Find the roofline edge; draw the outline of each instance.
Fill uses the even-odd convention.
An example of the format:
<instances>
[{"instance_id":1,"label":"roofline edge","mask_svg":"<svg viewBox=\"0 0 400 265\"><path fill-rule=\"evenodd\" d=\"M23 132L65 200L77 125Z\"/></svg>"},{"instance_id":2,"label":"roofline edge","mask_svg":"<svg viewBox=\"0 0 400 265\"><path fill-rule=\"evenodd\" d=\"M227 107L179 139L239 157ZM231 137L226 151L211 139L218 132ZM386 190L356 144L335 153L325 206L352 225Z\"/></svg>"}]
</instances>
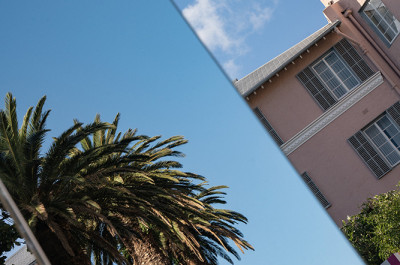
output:
<instances>
[{"instance_id":1,"label":"roofline edge","mask_svg":"<svg viewBox=\"0 0 400 265\"><path fill-rule=\"evenodd\" d=\"M291 62L301 55L302 54L313 45L324 37L328 34L332 32L335 28L341 24L341 20L336 20L336 21L332 23L332 25L328 28L324 34L322 34L317 38L309 44L306 46L293 56L288 59L284 64L264 78L255 85L245 93L241 94L242 97L247 97L256 90L264 83L272 77L283 69Z\"/></svg>"}]
</instances>

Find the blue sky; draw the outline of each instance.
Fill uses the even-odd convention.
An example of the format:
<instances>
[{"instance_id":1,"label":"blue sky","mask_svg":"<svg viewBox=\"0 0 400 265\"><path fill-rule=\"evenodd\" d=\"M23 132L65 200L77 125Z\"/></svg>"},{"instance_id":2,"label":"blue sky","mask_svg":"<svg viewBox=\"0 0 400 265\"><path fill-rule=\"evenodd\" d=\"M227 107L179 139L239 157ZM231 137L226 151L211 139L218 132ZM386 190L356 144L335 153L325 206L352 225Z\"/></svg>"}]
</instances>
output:
<instances>
[{"instance_id":1,"label":"blue sky","mask_svg":"<svg viewBox=\"0 0 400 265\"><path fill-rule=\"evenodd\" d=\"M322 12L324 8L323 4L317 0L298 1L264 0L173 0L176 7L219 65L225 72L229 80L240 79L327 24L327 21ZM280 187L287 185L287 181L293 181L295 194L292 196L306 196L296 192L304 191L305 187L297 182L299 177L290 172L290 180L281 179L273 181L275 186ZM325 218L325 210L312 204L307 206L312 207L313 217L317 217L320 228L330 232L331 224L327 223L318 218ZM279 151L270 149L268 154L275 158L267 164L276 163L283 167L291 167L282 157ZM321 231L313 230L309 231L317 238L312 239L306 233L294 232L295 239L306 238L314 243L320 240ZM292 220L292 225L301 227L308 223L303 216ZM339 243L342 235L329 235L332 242ZM286 249L284 245L274 248L277 252L276 256L282 255L281 250ZM352 264L354 262L333 260L335 264ZM300 264L311 264L310 261L301 260ZM267 209L277 209L271 205L267 205ZM289 198L282 199L281 203L286 203ZM327 258L320 264L328 264ZM348 242L344 241L342 246L348 246ZM287 206L291 210L297 206ZM313 252L318 252L313 245ZM282 177L282 173L278 172L278 176ZM266 178L271 178L270 173ZM274 221L268 220L268 224ZM316 255L320 258L324 255ZM291 222L289 218L287 225ZM271 187L267 190L271 192ZM299 208L304 210L304 206ZM294 178L298 178L295 182ZM283 263L275 261L279 264Z\"/></svg>"},{"instance_id":2,"label":"blue sky","mask_svg":"<svg viewBox=\"0 0 400 265\"><path fill-rule=\"evenodd\" d=\"M184 16L220 64L225 70L231 79L241 78L300 41L326 24L327 22L322 12L324 7L322 3L318 0L294 1L269 0L173 0Z\"/></svg>"},{"instance_id":3,"label":"blue sky","mask_svg":"<svg viewBox=\"0 0 400 265\"><path fill-rule=\"evenodd\" d=\"M186 170L206 176L211 185L228 185L227 205L222 206L242 213L249 218L249 223L239 227L257 251L243 254L241 261L234 264L259 265L272 264L287 265L295 263L309 265L363 264L351 247L300 179L232 86L230 80L226 77L171 3L167 1L135 1L121 0L117 2L99 0L95 2L74 0L58 2L44 0L40 1L1 1L0 6L0 34L2 41L0 48L0 94L2 98L9 90L16 97L20 119L29 105L34 105L43 95L47 95L46 107L52 109L48 122L50 131L48 141L73 124L74 117L85 123L92 121L97 112L104 120L111 121L117 112L121 113L120 129L138 128L140 134L169 136L184 135L190 142L180 149L188 156L179 160ZM250 1L243 6L250 9L253 5L269 14L262 25L243 25L243 32L231 39L240 39L237 45L212 48L222 54L214 56L223 62L232 59L239 77L262 64L323 25L324 21L316 23L306 16L303 27L290 18L289 3L264 1ZM315 0L312 7L301 7L318 10L314 17L321 17L322 4ZM275 34L285 28L292 29L294 24L300 28L291 34ZM271 50L262 56L252 53L261 47ZM183 7L196 2L182 1L177 5ZM245 35L246 28L256 27L250 35ZM250 66L244 66L247 60L254 61ZM233 2L243 5L243 1L233 0ZM255 17L262 15L253 10ZM226 13L239 12L232 9ZM277 21L286 21L280 26Z\"/></svg>"}]
</instances>

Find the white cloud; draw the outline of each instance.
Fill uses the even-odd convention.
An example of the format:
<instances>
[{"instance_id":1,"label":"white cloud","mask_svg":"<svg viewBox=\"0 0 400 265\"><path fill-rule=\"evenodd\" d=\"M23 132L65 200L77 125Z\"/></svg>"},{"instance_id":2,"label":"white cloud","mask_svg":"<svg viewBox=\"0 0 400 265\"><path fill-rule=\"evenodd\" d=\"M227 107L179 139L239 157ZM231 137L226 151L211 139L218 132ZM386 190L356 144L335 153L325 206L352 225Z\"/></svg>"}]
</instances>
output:
<instances>
[{"instance_id":1,"label":"white cloud","mask_svg":"<svg viewBox=\"0 0 400 265\"><path fill-rule=\"evenodd\" d=\"M211 0L197 0L194 4L187 7L182 11L184 16L188 21L194 29L197 34L202 41L209 49L214 50L219 48L226 52L230 51L236 44L235 40L229 35L225 28L225 23L223 18L219 15L218 11L218 7L217 3Z\"/></svg>"},{"instance_id":2,"label":"white cloud","mask_svg":"<svg viewBox=\"0 0 400 265\"><path fill-rule=\"evenodd\" d=\"M207 48L211 50L216 58L230 77L237 76L240 71L240 67L235 62L236 59L248 53L251 49L252 44L247 42L248 38L253 34L262 30L266 24L272 17L274 8L270 7L277 4L279 0L192 0L193 2L182 10L183 15L187 20Z\"/></svg>"},{"instance_id":3,"label":"white cloud","mask_svg":"<svg viewBox=\"0 0 400 265\"><path fill-rule=\"evenodd\" d=\"M261 30L264 26L271 18L273 13L273 9L265 4L263 6L259 1L251 0L238 0L234 1L220 0L194 0L194 2L182 10L183 15L191 25L202 41L210 50L215 51L219 49L226 53L235 53L238 55L243 54L243 50L246 50L246 37L257 31ZM273 3L277 4L277 0L272 0Z\"/></svg>"},{"instance_id":4,"label":"white cloud","mask_svg":"<svg viewBox=\"0 0 400 265\"><path fill-rule=\"evenodd\" d=\"M225 71L231 80L233 80L236 76L237 78L240 68L236 63L234 60L235 59L231 59L226 62L222 64L222 66Z\"/></svg>"},{"instance_id":5,"label":"white cloud","mask_svg":"<svg viewBox=\"0 0 400 265\"><path fill-rule=\"evenodd\" d=\"M249 20L251 23L254 31L261 29L271 18L273 13L273 9L269 7L261 7L258 5L256 5L254 9L254 11L250 12L249 16Z\"/></svg>"}]
</instances>

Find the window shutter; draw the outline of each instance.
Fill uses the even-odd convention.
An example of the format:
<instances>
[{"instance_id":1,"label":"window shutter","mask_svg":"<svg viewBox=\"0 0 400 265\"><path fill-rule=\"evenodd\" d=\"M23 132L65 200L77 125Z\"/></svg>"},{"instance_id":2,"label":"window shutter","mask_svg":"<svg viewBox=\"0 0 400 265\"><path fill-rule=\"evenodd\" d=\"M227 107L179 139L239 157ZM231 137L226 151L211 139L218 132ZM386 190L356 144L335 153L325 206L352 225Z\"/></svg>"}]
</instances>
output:
<instances>
[{"instance_id":1,"label":"window shutter","mask_svg":"<svg viewBox=\"0 0 400 265\"><path fill-rule=\"evenodd\" d=\"M363 134L362 131L358 131L357 133L348 139L348 141L370 169L378 179L385 175L385 174L391 170L391 166L387 164L387 163L369 142Z\"/></svg>"},{"instance_id":2,"label":"window shutter","mask_svg":"<svg viewBox=\"0 0 400 265\"><path fill-rule=\"evenodd\" d=\"M284 143L283 141L276 132L273 128L269 122L263 114L259 109L257 106L254 110L255 113L264 126L267 130L268 132L279 146L280 146Z\"/></svg>"},{"instance_id":3,"label":"window shutter","mask_svg":"<svg viewBox=\"0 0 400 265\"><path fill-rule=\"evenodd\" d=\"M374 74L372 70L351 44L350 44L348 40L344 39L341 40L341 41L337 43L334 47L339 53L341 56L351 68L358 77L362 82L364 81Z\"/></svg>"},{"instance_id":4,"label":"window shutter","mask_svg":"<svg viewBox=\"0 0 400 265\"><path fill-rule=\"evenodd\" d=\"M315 184L310 177L307 172L304 172L301 176L307 185L323 206L323 207L327 208L331 206L330 204L325 197L318 188Z\"/></svg>"},{"instance_id":5,"label":"window shutter","mask_svg":"<svg viewBox=\"0 0 400 265\"><path fill-rule=\"evenodd\" d=\"M325 110L326 110L331 106L336 103L336 101L327 90L321 82L317 77L311 70L308 66L306 69L305 69L297 75L297 77L300 81L307 89L320 106Z\"/></svg>"},{"instance_id":6,"label":"window shutter","mask_svg":"<svg viewBox=\"0 0 400 265\"><path fill-rule=\"evenodd\" d=\"M397 124L400 128L400 102L397 102L388 109L387 108L387 112Z\"/></svg>"}]
</instances>

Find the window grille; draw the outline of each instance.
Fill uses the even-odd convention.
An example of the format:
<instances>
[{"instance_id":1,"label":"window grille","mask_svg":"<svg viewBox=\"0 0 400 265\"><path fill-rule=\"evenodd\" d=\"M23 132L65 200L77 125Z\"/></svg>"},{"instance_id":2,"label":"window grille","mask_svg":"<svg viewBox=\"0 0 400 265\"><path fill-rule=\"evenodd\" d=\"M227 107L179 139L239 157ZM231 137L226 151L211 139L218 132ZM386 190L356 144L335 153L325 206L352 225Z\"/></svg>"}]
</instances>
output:
<instances>
[{"instance_id":1,"label":"window grille","mask_svg":"<svg viewBox=\"0 0 400 265\"><path fill-rule=\"evenodd\" d=\"M354 88L374 74L373 70L368 65L355 49L346 39L343 39L326 53L297 75L298 79L309 92L314 99L320 106L324 110L326 110L336 103L342 97Z\"/></svg>"},{"instance_id":2,"label":"window grille","mask_svg":"<svg viewBox=\"0 0 400 265\"><path fill-rule=\"evenodd\" d=\"M261 111L257 106L254 110L255 115L256 114L258 118L267 130L268 132L272 137L276 143L280 146L284 143L277 133L273 128L269 122Z\"/></svg>"},{"instance_id":3,"label":"window grille","mask_svg":"<svg viewBox=\"0 0 400 265\"><path fill-rule=\"evenodd\" d=\"M371 25L372 24L375 30L381 34L384 38L386 40L391 44L398 35L399 33L400 23L382 2L381 0L369 0L363 9L363 13L367 18Z\"/></svg>"},{"instance_id":4,"label":"window grille","mask_svg":"<svg viewBox=\"0 0 400 265\"><path fill-rule=\"evenodd\" d=\"M327 89L317 77L312 70L308 67L296 76L298 77L298 78L304 86L305 86L312 96L323 109L326 110L331 106L335 104L337 101L328 91Z\"/></svg>"},{"instance_id":5,"label":"window grille","mask_svg":"<svg viewBox=\"0 0 400 265\"><path fill-rule=\"evenodd\" d=\"M302 178L313 193L320 202L325 209L329 208L331 205L328 201L315 184L310 177L307 172L304 172L301 176Z\"/></svg>"},{"instance_id":6,"label":"window grille","mask_svg":"<svg viewBox=\"0 0 400 265\"><path fill-rule=\"evenodd\" d=\"M343 58L347 64L353 71L362 82L364 81L374 74L373 70L372 70L355 49L346 39L343 39L337 43L334 47L334 48L340 55Z\"/></svg>"},{"instance_id":7,"label":"window grille","mask_svg":"<svg viewBox=\"0 0 400 265\"><path fill-rule=\"evenodd\" d=\"M378 179L384 176L388 172L389 172L391 168L388 164L375 149L371 143L367 140L361 130L354 135L348 139L348 141L354 149Z\"/></svg>"},{"instance_id":8,"label":"window grille","mask_svg":"<svg viewBox=\"0 0 400 265\"><path fill-rule=\"evenodd\" d=\"M400 147L400 133L399 129L390 118L389 114L385 114L377 120L367 128L364 131L367 136L391 165L392 166L396 165L400 160L400 155L399 151Z\"/></svg>"},{"instance_id":9,"label":"window grille","mask_svg":"<svg viewBox=\"0 0 400 265\"><path fill-rule=\"evenodd\" d=\"M382 177L392 169L392 168L400 163L400 101L389 107L386 111L370 124L348 139L348 141L365 163L378 179Z\"/></svg>"},{"instance_id":10,"label":"window grille","mask_svg":"<svg viewBox=\"0 0 400 265\"><path fill-rule=\"evenodd\" d=\"M317 74L332 94L337 100L346 94L353 88L357 86L359 82L355 75L350 71L346 65L340 58L336 51L334 49L312 66L313 69Z\"/></svg>"}]
</instances>

